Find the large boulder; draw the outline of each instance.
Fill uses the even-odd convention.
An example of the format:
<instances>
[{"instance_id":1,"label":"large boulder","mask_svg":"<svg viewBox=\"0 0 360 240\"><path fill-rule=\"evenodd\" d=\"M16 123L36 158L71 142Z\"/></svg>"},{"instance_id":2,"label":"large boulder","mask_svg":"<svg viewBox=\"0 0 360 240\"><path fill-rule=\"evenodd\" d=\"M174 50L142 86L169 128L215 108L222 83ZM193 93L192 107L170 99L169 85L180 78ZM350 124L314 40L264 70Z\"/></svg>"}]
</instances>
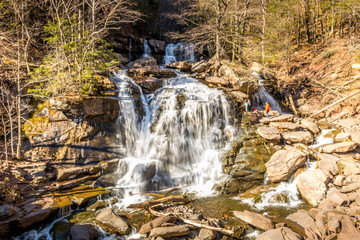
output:
<instances>
[{"instance_id":1,"label":"large boulder","mask_svg":"<svg viewBox=\"0 0 360 240\"><path fill-rule=\"evenodd\" d=\"M322 146L321 147L321 151L325 153L344 153L349 152L354 150L358 147L358 143L352 142L341 142L343 143L338 143L330 144Z\"/></svg>"},{"instance_id":2,"label":"large boulder","mask_svg":"<svg viewBox=\"0 0 360 240\"><path fill-rule=\"evenodd\" d=\"M151 57L146 57L148 58L142 58L138 59L133 62L131 62L126 66L129 68L141 68L149 66L151 67L155 67L157 66L157 62L155 58Z\"/></svg>"},{"instance_id":3,"label":"large boulder","mask_svg":"<svg viewBox=\"0 0 360 240\"><path fill-rule=\"evenodd\" d=\"M327 189L327 184L329 180L328 176L327 176L319 169L312 169L301 173L298 177L298 181L297 186L300 193L303 198L313 206L317 206L324 197L326 193Z\"/></svg>"},{"instance_id":4,"label":"large boulder","mask_svg":"<svg viewBox=\"0 0 360 240\"><path fill-rule=\"evenodd\" d=\"M269 230L259 235L256 239L257 240L277 240L284 239L284 236L286 236L286 239L289 240L301 240L303 239L301 236L294 232L290 229L286 227L282 227L280 228Z\"/></svg>"},{"instance_id":5,"label":"large boulder","mask_svg":"<svg viewBox=\"0 0 360 240\"><path fill-rule=\"evenodd\" d=\"M271 118L270 121L271 122L293 122L294 118L295 117L291 114L285 114L275 117Z\"/></svg>"},{"instance_id":6,"label":"large boulder","mask_svg":"<svg viewBox=\"0 0 360 240\"><path fill-rule=\"evenodd\" d=\"M205 61L202 61L198 62L194 64L193 65L191 69L191 72L195 73L199 73L204 72L207 68L207 62Z\"/></svg>"},{"instance_id":7,"label":"large boulder","mask_svg":"<svg viewBox=\"0 0 360 240\"><path fill-rule=\"evenodd\" d=\"M185 236L191 233L188 227L189 226L183 225L175 225L177 226L165 227L160 227L152 229L150 233L150 238L154 238L159 237L164 238L168 238L180 236Z\"/></svg>"},{"instance_id":8,"label":"large boulder","mask_svg":"<svg viewBox=\"0 0 360 240\"><path fill-rule=\"evenodd\" d=\"M317 229L315 223L315 221L306 210L300 210L296 212L287 216L286 219L286 225L299 234L303 236L306 236L305 229L310 228L313 230L315 230Z\"/></svg>"},{"instance_id":9,"label":"large boulder","mask_svg":"<svg viewBox=\"0 0 360 240\"><path fill-rule=\"evenodd\" d=\"M153 93L158 89L162 87L163 81L159 79L155 78L148 78L146 79L141 81L137 81L136 83L141 86L144 93L144 94L148 94Z\"/></svg>"},{"instance_id":10,"label":"large boulder","mask_svg":"<svg viewBox=\"0 0 360 240\"><path fill-rule=\"evenodd\" d=\"M181 71L182 71L186 72L191 71L192 65L192 64L185 61L180 61L176 62L173 62L165 66L167 67L177 69Z\"/></svg>"},{"instance_id":11,"label":"large boulder","mask_svg":"<svg viewBox=\"0 0 360 240\"><path fill-rule=\"evenodd\" d=\"M320 133L320 129L319 128L315 122L314 119L308 118L306 119L302 119L301 121L301 125L305 128L306 128L314 134L316 134Z\"/></svg>"},{"instance_id":12,"label":"large boulder","mask_svg":"<svg viewBox=\"0 0 360 240\"><path fill-rule=\"evenodd\" d=\"M84 225L76 225L72 226L70 231L71 239L74 240L94 240L98 239L98 233L94 226L90 224L86 224Z\"/></svg>"},{"instance_id":13,"label":"large boulder","mask_svg":"<svg viewBox=\"0 0 360 240\"><path fill-rule=\"evenodd\" d=\"M125 235L129 233L130 229L130 228L125 220L118 216L109 208L107 208L99 213L96 217L96 222L107 231L112 234Z\"/></svg>"},{"instance_id":14,"label":"large boulder","mask_svg":"<svg viewBox=\"0 0 360 240\"><path fill-rule=\"evenodd\" d=\"M268 218L260 214L252 212L246 210L242 212L238 211L234 211L234 216L247 223L255 227L265 231L272 229L275 227L274 223Z\"/></svg>"},{"instance_id":15,"label":"large boulder","mask_svg":"<svg viewBox=\"0 0 360 240\"><path fill-rule=\"evenodd\" d=\"M229 80L228 80L225 78L221 77L211 76L212 77L207 77L206 76L205 81L211 84L218 85L228 86L230 84Z\"/></svg>"},{"instance_id":16,"label":"large boulder","mask_svg":"<svg viewBox=\"0 0 360 240\"><path fill-rule=\"evenodd\" d=\"M259 88L259 86L257 82L256 81L248 80L240 80L233 83L233 88L242 92L249 94L253 94L257 92Z\"/></svg>"},{"instance_id":17,"label":"large boulder","mask_svg":"<svg viewBox=\"0 0 360 240\"><path fill-rule=\"evenodd\" d=\"M229 96L233 99L238 102L242 102L250 97L249 96L249 95L246 94L240 91L230 91L232 92L228 92Z\"/></svg>"},{"instance_id":18,"label":"large boulder","mask_svg":"<svg viewBox=\"0 0 360 240\"><path fill-rule=\"evenodd\" d=\"M297 143L312 144L314 140L312 133L305 131L297 131L295 132L289 132L283 133L283 138L288 141L293 143Z\"/></svg>"},{"instance_id":19,"label":"large boulder","mask_svg":"<svg viewBox=\"0 0 360 240\"><path fill-rule=\"evenodd\" d=\"M332 178L339 173L339 168L337 164L337 163L340 159L337 157L333 155L329 154L318 154L319 158L320 158L319 165L319 169L323 171L326 175Z\"/></svg>"},{"instance_id":20,"label":"large boulder","mask_svg":"<svg viewBox=\"0 0 360 240\"><path fill-rule=\"evenodd\" d=\"M272 127L260 127L257 129L257 133L263 138L272 141L276 142L280 142L281 138L281 134L276 128Z\"/></svg>"},{"instance_id":21,"label":"large boulder","mask_svg":"<svg viewBox=\"0 0 360 240\"><path fill-rule=\"evenodd\" d=\"M165 53L166 45L167 45L165 41L158 40L154 39L150 39L148 42L150 46L151 46L154 51L154 53L162 54Z\"/></svg>"},{"instance_id":22,"label":"large boulder","mask_svg":"<svg viewBox=\"0 0 360 240\"><path fill-rule=\"evenodd\" d=\"M291 146L286 146L286 148L282 150L275 152L269 161L265 164L267 168L267 173L269 177L271 182L277 182L284 181L288 180L297 169L305 164L307 155L299 150Z\"/></svg>"}]
</instances>

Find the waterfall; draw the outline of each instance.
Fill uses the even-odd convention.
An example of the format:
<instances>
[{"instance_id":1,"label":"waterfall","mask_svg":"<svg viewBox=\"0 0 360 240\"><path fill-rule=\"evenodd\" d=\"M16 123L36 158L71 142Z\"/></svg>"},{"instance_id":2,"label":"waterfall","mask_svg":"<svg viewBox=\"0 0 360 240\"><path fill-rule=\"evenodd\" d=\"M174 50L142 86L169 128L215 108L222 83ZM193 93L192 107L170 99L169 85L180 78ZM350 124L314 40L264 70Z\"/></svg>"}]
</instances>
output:
<instances>
[{"instance_id":1,"label":"waterfall","mask_svg":"<svg viewBox=\"0 0 360 240\"><path fill-rule=\"evenodd\" d=\"M211 89L194 79L181 74L174 78L164 80L163 85L156 93L146 96L142 93L141 88L130 78L126 76L125 72L119 72L114 78L120 91L119 95L120 113L119 120L122 127L122 138L127 150L127 157L120 161L118 172L124 173L118 182L118 188L123 189L120 193L123 200L122 204L126 205L126 199L133 203L140 196L132 194L159 190L180 185L199 194L206 195L212 193L212 188L215 183L222 175L222 166L219 160L219 152L225 145L226 138L224 130L229 128L230 123L229 114L229 105L223 93L215 89ZM139 91L140 97L137 103L129 91L132 87L136 87ZM143 116L136 112L136 108L143 109Z\"/></svg>"},{"instance_id":2,"label":"waterfall","mask_svg":"<svg viewBox=\"0 0 360 240\"><path fill-rule=\"evenodd\" d=\"M130 36L129 43L129 47L128 60L131 61L131 53L132 43L132 39Z\"/></svg>"},{"instance_id":3,"label":"waterfall","mask_svg":"<svg viewBox=\"0 0 360 240\"><path fill-rule=\"evenodd\" d=\"M144 52L142 56L140 57L142 58L151 57L151 50L148 44L148 42L145 38L143 45Z\"/></svg>"},{"instance_id":4,"label":"waterfall","mask_svg":"<svg viewBox=\"0 0 360 240\"><path fill-rule=\"evenodd\" d=\"M270 94L265 88L263 85L263 81L264 81L258 73L254 72L253 75L258 78L259 82L259 89L257 93L253 96L253 106L254 106L260 109L265 109L265 103L268 102L271 110L275 110L281 113L281 109L278 103Z\"/></svg>"},{"instance_id":5,"label":"waterfall","mask_svg":"<svg viewBox=\"0 0 360 240\"><path fill-rule=\"evenodd\" d=\"M172 62L180 61L195 62L194 44L190 43L182 42L181 43L173 44L169 44L166 46L164 60L164 64L169 64Z\"/></svg>"}]
</instances>

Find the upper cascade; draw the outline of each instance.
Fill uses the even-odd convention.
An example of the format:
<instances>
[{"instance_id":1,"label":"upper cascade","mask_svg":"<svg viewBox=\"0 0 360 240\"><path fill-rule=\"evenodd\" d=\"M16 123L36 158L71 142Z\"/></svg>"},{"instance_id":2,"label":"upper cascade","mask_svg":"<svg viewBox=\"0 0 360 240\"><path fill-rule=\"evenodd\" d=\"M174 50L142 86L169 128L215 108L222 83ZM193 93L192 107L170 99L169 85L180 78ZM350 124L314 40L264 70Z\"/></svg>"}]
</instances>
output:
<instances>
[{"instance_id":1,"label":"upper cascade","mask_svg":"<svg viewBox=\"0 0 360 240\"><path fill-rule=\"evenodd\" d=\"M140 57L142 58L151 57L151 49L148 44L148 42L145 38L143 45L143 48L144 52L142 56Z\"/></svg>"},{"instance_id":2,"label":"upper cascade","mask_svg":"<svg viewBox=\"0 0 360 240\"><path fill-rule=\"evenodd\" d=\"M272 110L275 110L281 113L281 109L278 103L265 88L263 84L262 84L264 80L262 78L258 73L254 72L253 75L258 78L259 82L259 89L257 93L253 96L253 105L256 107L260 109L265 109L265 103L268 102Z\"/></svg>"},{"instance_id":3,"label":"upper cascade","mask_svg":"<svg viewBox=\"0 0 360 240\"><path fill-rule=\"evenodd\" d=\"M173 62L180 61L195 62L194 44L190 43L182 42L181 43L173 44L169 44L166 46L164 60L163 60L165 65L170 63Z\"/></svg>"},{"instance_id":4,"label":"upper cascade","mask_svg":"<svg viewBox=\"0 0 360 240\"><path fill-rule=\"evenodd\" d=\"M222 92L216 89L211 89L194 79L179 73L177 77L164 80L163 85L155 94L144 95L141 89L131 78L127 77L125 72L119 72L114 78L120 91L120 112L119 120L122 126L121 136L127 150L127 158L121 160L118 171L125 173L118 182L118 188L128 189L123 192L123 197L132 192L138 192L153 191L180 185L184 187L195 187L197 192L208 194L212 192L212 187L222 174L222 168L219 159L219 151L224 147L227 139L225 131L232 131L228 102ZM129 90L135 86L139 91L140 95L139 102L143 116L134 109L139 109Z\"/></svg>"}]
</instances>

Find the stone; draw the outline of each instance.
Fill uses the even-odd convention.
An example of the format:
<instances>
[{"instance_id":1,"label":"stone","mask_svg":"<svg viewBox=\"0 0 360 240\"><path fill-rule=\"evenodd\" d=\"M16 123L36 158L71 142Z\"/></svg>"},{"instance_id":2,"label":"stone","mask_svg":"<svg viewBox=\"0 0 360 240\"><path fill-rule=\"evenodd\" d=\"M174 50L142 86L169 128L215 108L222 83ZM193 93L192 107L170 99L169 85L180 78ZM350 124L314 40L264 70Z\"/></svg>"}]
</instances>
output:
<instances>
[{"instance_id":1,"label":"stone","mask_svg":"<svg viewBox=\"0 0 360 240\"><path fill-rule=\"evenodd\" d=\"M199 73L204 72L207 68L207 62L205 61L202 61L198 62L194 64L193 65L191 69L191 72L195 73Z\"/></svg>"},{"instance_id":2,"label":"stone","mask_svg":"<svg viewBox=\"0 0 360 240\"><path fill-rule=\"evenodd\" d=\"M341 119L334 122L335 124L340 126L345 129L349 129L357 125L360 125L360 119L356 118L344 118L346 119Z\"/></svg>"},{"instance_id":3,"label":"stone","mask_svg":"<svg viewBox=\"0 0 360 240\"><path fill-rule=\"evenodd\" d=\"M289 227L296 232L301 235L304 236L306 235L305 230L307 228L316 229L315 221L306 210L299 210L295 213L291 214L287 216L285 222L287 225Z\"/></svg>"},{"instance_id":4,"label":"stone","mask_svg":"<svg viewBox=\"0 0 360 240\"><path fill-rule=\"evenodd\" d=\"M117 182L120 178L123 175L121 174L116 172L114 173L107 174L102 176L97 179L94 185L96 187L100 187L104 188L108 187L112 187L116 186Z\"/></svg>"},{"instance_id":5,"label":"stone","mask_svg":"<svg viewBox=\"0 0 360 240\"><path fill-rule=\"evenodd\" d=\"M294 132L286 132L282 134L284 139L288 141L293 143L297 143L312 144L314 140L313 136L310 132L304 131L298 131Z\"/></svg>"},{"instance_id":6,"label":"stone","mask_svg":"<svg viewBox=\"0 0 360 240\"><path fill-rule=\"evenodd\" d=\"M173 62L167 65L167 67L177 69L181 71L185 71L186 72L191 71L192 65L192 64L185 61L180 61L176 62Z\"/></svg>"},{"instance_id":7,"label":"stone","mask_svg":"<svg viewBox=\"0 0 360 240\"><path fill-rule=\"evenodd\" d=\"M56 222L53 226L50 231L51 233L52 238L56 240L61 239L69 239L70 235L71 225L69 221L65 220L61 220L61 221Z\"/></svg>"},{"instance_id":8,"label":"stone","mask_svg":"<svg viewBox=\"0 0 360 240\"><path fill-rule=\"evenodd\" d=\"M270 121L270 119L266 118L262 118L261 120L260 118L260 123L264 125L269 125Z\"/></svg>"},{"instance_id":9,"label":"stone","mask_svg":"<svg viewBox=\"0 0 360 240\"><path fill-rule=\"evenodd\" d=\"M350 204L349 200L348 200L346 195L341 193L337 190L332 190L334 191L328 191L327 195L327 199L331 200L333 202L339 206L348 206Z\"/></svg>"},{"instance_id":10,"label":"stone","mask_svg":"<svg viewBox=\"0 0 360 240\"><path fill-rule=\"evenodd\" d=\"M354 224L349 217L347 217L341 222L341 226L342 228L338 236L337 235L337 240L341 240L360 239L360 233L358 229L354 226Z\"/></svg>"},{"instance_id":11,"label":"stone","mask_svg":"<svg viewBox=\"0 0 360 240\"><path fill-rule=\"evenodd\" d=\"M83 225L76 225L72 226L70 231L71 239L74 240L94 240L98 239L98 233L94 226L90 224L85 224Z\"/></svg>"},{"instance_id":12,"label":"stone","mask_svg":"<svg viewBox=\"0 0 360 240\"><path fill-rule=\"evenodd\" d=\"M274 127L278 129L287 130L296 130L302 127L298 124L293 123L289 122L271 122L270 125L270 127Z\"/></svg>"},{"instance_id":13,"label":"stone","mask_svg":"<svg viewBox=\"0 0 360 240\"><path fill-rule=\"evenodd\" d=\"M285 114L275 117L271 118L270 121L273 122L293 122L294 118L295 117L291 114Z\"/></svg>"},{"instance_id":14,"label":"stone","mask_svg":"<svg viewBox=\"0 0 360 240\"><path fill-rule=\"evenodd\" d=\"M344 142L340 143L337 143L325 145L320 147L321 151L325 153L344 153L349 152L354 150L358 147L358 143L352 142Z\"/></svg>"},{"instance_id":15,"label":"stone","mask_svg":"<svg viewBox=\"0 0 360 240\"><path fill-rule=\"evenodd\" d=\"M175 225L177 226L165 227L160 227L152 229L150 233L150 238L154 238L158 237L167 238L181 236L185 236L190 234L190 232L189 228L185 225Z\"/></svg>"},{"instance_id":16,"label":"stone","mask_svg":"<svg viewBox=\"0 0 360 240\"><path fill-rule=\"evenodd\" d=\"M305 164L306 160L306 154L291 146L286 146L286 148L282 150L276 151L270 159L265 165L267 169L267 173L271 182L277 182L284 181L288 180L295 171L303 165Z\"/></svg>"},{"instance_id":17,"label":"stone","mask_svg":"<svg viewBox=\"0 0 360 240\"><path fill-rule=\"evenodd\" d=\"M198 238L201 240L214 240L216 238L217 234L217 233L211 230L202 228L201 229L199 233Z\"/></svg>"},{"instance_id":18,"label":"stone","mask_svg":"<svg viewBox=\"0 0 360 240\"><path fill-rule=\"evenodd\" d=\"M258 91L259 87L258 83L254 81L250 80L239 80L234 83L233 84L233 89L240 91L244 93L250 94L254 94Z\"/></svg>"},{"instance_id":19,"label":"stone","mask_svg":"<svg viewBox=\"0 0 360 240\"><path fill-rule=\"evenodd\" d=\"M218 85L228 86L231 83L228 80L222 77L218 77L212 76L211 77L207 77L206 76L205 81L211 84Z\"/></svg>"},{"instance_id":20,"label":"stone","mask_svg":"<svg viewBox=\"0 0 360 240\"><path fill-rule=\"evenodd\" d=\"M127 66L129 68L140 68L149 66L151 67L155 67L157 66L157 62L155 58L151 57L146 57L148 58L141 58L129 63Z\"/></svg>"},{"instance_id":21,"label":"stone","mask_svg":"<svg viewBox=\"0 0 360 240\"><path fill-rule=\"evenodd\" d=\"M351 135L350 133L342 132L338 134L337 134L335 138L335 142L344 142L350 139Z\"/></svg>"},{"instance_id":22,"label":"stone","mask_svg":"<svg viewBox=\"0 0 360 240\"><path fill-rule=\"evenodd\" d=\"M242 102L243 101L246 99L250 98L249 97L248 95L240 91L230 91L232 92L228 92L228 93L232 99L233 98L236 101Z\"/></svg>"},{"instance_id":23,"label":"stone","mask_svg":"<svg viewBox=\"0 0 360 240\"><path fill-rule=\"evenodd\" d=\"M323 171L326 175L332 178L339 173L339 168L337 164L337 162L339 159L338 157L328 154L318 154L319 158L320 158L319 165L319 169Z\"/></svg>"},{"instance_id":24,"label":"stone","mask_svg":"<svg viewBox=\"0 0 360 240\"><path fill-rule=\"evenodd\" d=\"M76 178L90 172L88 167L74 167L72 168L58 169L57 178L58 181L62 181L67 180L71 178Z\"/></svg>"},{"instance_id":25,"label":"stone","mask_svg":"<svg viewBox=\"0 0 360 240\"><path fill-rule=\"evenodd\" d=\"M0 221L7 219L11 217L17 213L18 212L20 212L20 210L19 208L9 204L5 204L5 205L0 206Z\"/></svg>"},{"instance_id":26,"label":"stone","mask_svg":"<svg viewBox=\"0 0 360 240\"><path fill-rule=\"evenodd\" d=\"M49 102L52 109L54 109L60 111L65 111L69 110L70 106L68 103L60 98L50 98Z\"/></svg>"},{"instance_id":27,"label":"stone","mask_svg":"<svg viewBox=\"0 0 360 240\"><path fill-rule=\"evenodd\" d=\"M352 68L355 69L360 69L360 64L352 64Z\"/></svg>"},{"instance_id":28,"label":"stone","mask_svg":"<svg viewBox=\"0 0 360 240\"><path fill-rule=\"evenodd\" d=\"M360 131L352 131L350 132L352 141L356 142L356 143L360 144Z\"/></svg>"},{"instance_id":29,"label":"stone","mask_svg":"<svg viewBox=\"0 0 360 240\"><path fill-rule=\"evenodd\" d=\"M257 133L263 138L272 141L276 142L280 142L281 138L281 134L276 128L272 127L260 127L257 129Z\"/></svg>"},{"instance_id":30,"label":"stone","mask_svg":"<svg viewBox=\"0 0 360 240\"><path fill-rule=\"evenodd\" d=\"M355 194L355 198L354 201L359 207L360 205L360 192L359 192Z\"/></svg>"},{"instance_id":31,"label":"stone","mask_svg":"<svg viewBox=\"0 0 360 240\"><path fill-rule=\"evenodd\" d=\"M308 118L306 119L302 119L301 121L301 125L305 128L307 129L314 134L316 134L320 133L320 129L319 128L315 122L314 119Z\"/></svg>"},{"instance_id":32,"label":"stone","mask_svg":"<svg viewBox=\"0 0 360 240\"><path fill-rule=\"evenodd\" d=\"M153 93L157 90L162 87L163 82L164 81L156 78L148 78L142 81L136 81L137 84L141 86L144 94L149 94Z\"/></svg>"},{"instance_id":33,"label":"stone","mask_svg":"<svg viewBox=\"0 0 360 240\"><path fill-rule=\"evenodd\" d=\"M327 190L327 186L326 186L329 180L328 176L327 176L319 169L313 169L303 172L299 175L298 180L297 186L302 197L313 206L317 206L324 197Z\"/></svg>"},{"instance_id":34,"label":"stone","mask_svg":"<svg viewBox=\"0 0 360 240\"><path fill-rule=\"evenodd\" d=\"M238 211L234 211L234 216L247 223L255 227L265 231L272 229L275 227L274 223L268 218L260 214L252 212L246 210L242 212Z\"/></svg>"},{"instance_id":35,"label":"stone","mask_svg":"<svg viewBox=\"0 0 360 240\"><path fill-rule=\"evenodd\" d=\"M158 40L154 39L150 39L148 42L151 47L153 48L154 52L159 54L163 54L165 53L166 45L167 45L165 41Z\"/></svg>"},{"instance_id":36,"label":"stone","mask_svg":"<svg viewBox=\"0 0 360 240\"><path fill-rule=\"evenodd\" d=\"M341 175L337 175L337 177L336 175L333 181L333 184L338 187L342 187L343 185L344 179L345 181L345 176Z\"/></svg>"},{"instance_id":37,"label":"stone","mask_svg":"<svg viewBox=\"0 0 360 240\"><path fill-rule=\"evenodd\" d=\"M303 239L301 236L294 232L290 229L286 227L281 227L283 228L280 228L269 230L259 235L256 239L257 240L277 240L284 239L284 235L286 235L287 239L288 240L301 240Z\"/></svg>"},{"instance_id":38,"label":"stone","mask_svg":"<svg viewBox=\"0 0 360 240\"><path fill-rule=\"evenodd\" d=\"M144 234L149 232L154 228L160 227L162 224L167 223L175 223L177 219L178 218L172 215L165 215L163 216L158 217L151 221L147 223L142 225L139 231L140 234Z\"/></svg>"},{"instance_id":39,"label":"stone","mask_svg":"<svg viewBox=\"0 0 360 240\"><path fill-rule=\"evenodd\" d=\"M118 216L109 208L106 209L101 211L96 217L96 219L97 223L107 231L112 234L125 235L129 233L130 232L130 228L125 220Z\"/></svg>"}]
</instances>

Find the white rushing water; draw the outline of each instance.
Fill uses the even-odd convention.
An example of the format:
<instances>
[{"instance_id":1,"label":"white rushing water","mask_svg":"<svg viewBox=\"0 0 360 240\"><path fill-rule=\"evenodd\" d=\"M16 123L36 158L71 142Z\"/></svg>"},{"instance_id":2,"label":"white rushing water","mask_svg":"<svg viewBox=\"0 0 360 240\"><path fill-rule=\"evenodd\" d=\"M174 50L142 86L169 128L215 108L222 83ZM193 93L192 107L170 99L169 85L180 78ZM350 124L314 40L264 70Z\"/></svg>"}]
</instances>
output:
<instances>
[{"instance_id":1,"label":"white rushing water","mask_svg":"<svg viewBox=\"0 0 360 240\"><path fill-rule=\"evenodd\" d=\"M121 201L118 205L122 206L141 200L142 196L137 193L156 191L171 187L180 186L184 189L195 192L199 195L208 195L212 193L212 186L222 177L221 163L219 159L219 151L224 147L226 138L224 131L230 126L229 111L229 105L223 93L215 89L211 89L194 79L181 74L174 78L164 80L163 85L156 93L148 96L144 95L138 85L122 71L117 74L114 79L120 91L119 95L120 112L119 122L122 127L122 141L127 151L127 157L120 161L118 172L124 173L118 182L117 188L120 188ZM139 102L135 101L131 92L135 87L139 93ZM144 112L142 116L135 110Z\"/></svg>"},{"instance_id":2,"label":"white rushing water","mask_svg":"<svg viewBox=\"0 0 360 240\"><path fill-rule=\"evenodd\" d=\"M257 93L253 96L253 105L259 109L265 109L265 103L268 102L271 110L275 110L281 113L281 109L278 103L265 88L263 85L263 81L264 81L258 73L254 72L253 75L258 78L259 82L259 89Z\"/></svg>"},{"instance_id":3,"label":"white rushing water","mask_svg":"<svg viewBox=\"0 0 360 240\"><path fill-rule=\"evenodd\" d=\"M190 43L186 43L182 42L182 43L173 44L169 44L166 46L164 59L163 61L165 65L170 63L173 62L180 61L195 62L194 44Z\"/></svg>"},{"instance_id":4,"label":"white rushing water","mask_svg":"<svg viewBox=\"0 0 360 240\"><path fill-rule=\"evenodd\" d=\"M142 58L151 57L151 49L148 44L148 42L145 38L143 45L143 50L144 52L142 56L140 57Z\"/></svg>"}]
</instances>

